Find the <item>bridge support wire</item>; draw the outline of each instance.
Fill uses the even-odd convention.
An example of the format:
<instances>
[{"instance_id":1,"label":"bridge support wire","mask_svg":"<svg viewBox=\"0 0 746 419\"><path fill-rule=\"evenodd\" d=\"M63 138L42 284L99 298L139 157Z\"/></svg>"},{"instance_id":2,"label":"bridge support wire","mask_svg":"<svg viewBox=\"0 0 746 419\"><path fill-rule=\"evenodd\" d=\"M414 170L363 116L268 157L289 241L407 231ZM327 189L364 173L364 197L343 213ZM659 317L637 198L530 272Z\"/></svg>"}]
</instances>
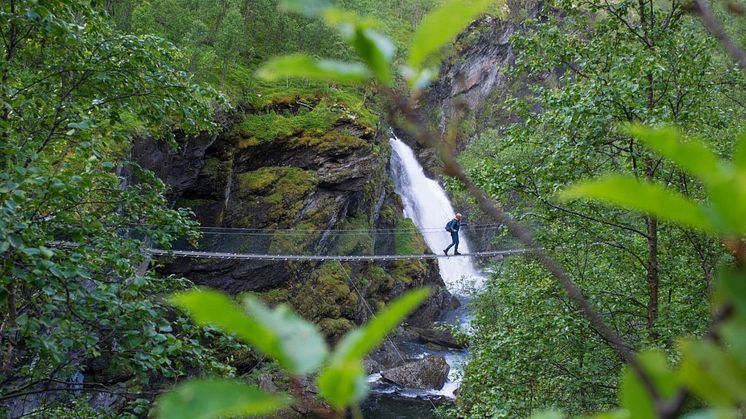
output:
<instances>
[{"instance_id":1,"label":"bridge support wire","mask_svg":"<svg viewBox=\"0 0 746 419\"><path fill-rule=\"evenodd\" d=\"M424 259L452 258L465 257L495 257L516 255L531 252L533 249L516 249L467 253L456 255L432 254L394 255L292 255L252 254L217 252L185 250L168 250L149 248L145 250L152 255L191 258L243 259L248 260L281 261L328 261L355 262Z\"/></svg>"}]
</instances>

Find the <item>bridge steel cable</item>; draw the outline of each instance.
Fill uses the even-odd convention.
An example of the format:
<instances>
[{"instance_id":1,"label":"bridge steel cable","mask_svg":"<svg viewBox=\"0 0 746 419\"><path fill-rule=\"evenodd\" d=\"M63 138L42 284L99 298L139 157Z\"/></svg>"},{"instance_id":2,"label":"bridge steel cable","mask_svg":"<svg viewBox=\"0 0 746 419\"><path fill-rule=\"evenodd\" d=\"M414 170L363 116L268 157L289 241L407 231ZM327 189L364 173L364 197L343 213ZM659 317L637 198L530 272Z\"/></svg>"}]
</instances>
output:
<instances>
[{"instance_id":1,"label":"bridge steel cable","mask_svg":"<svg viewBox=\"0 0 746 419\"><path fill-rule=\"evenodd\" d=\"M205 258L251 260L286 261L333 261L350 262L373 261L405 260L422 259L454 258L465 257L495 257L516 255L530 252L534 249L516 249L467 253L456 255L432 254L394 255L286 255L252 254L183 250L168 250L147 248L146 251L153 255L160 256L166 256L186 258Z\"/></svg>"},{"instance_id":2,"label":"bridge steel cable","mask_svg":"<svg viewBox=\"0 0 746 419\"><path fill-rule=\"evenodd\" d=\"M295 229L253 229L222 227L200 227L201 236L192 242L181 240L174 241L169 248L157 248L150 246L143 250L153 255L186 258L228 259L278 261L336 261L349 262L434 259L460 257L500 257L526 253L528 249L518 248L501 237L502 225L474 225L466 228L466 234L474 238L471 250L459 255L432 254L426 243L432 248L434 242L451 242L448 233L442 228L426 228L420 229L409 227L400 228L321 230ZM485 248L475 250L476 243Z\"/></svg>"},{"instance_id":3,"label":"bridge steel cable","mask_svg":"<svg viewBox=\"0 0 746 419\"><path fill-rule=\"evenodd\" d=\"M164 247L158 247L151 241L148 226L134 226L123 230L124 236L142 241L142 252L150 256L159 256L177 258L249 260L264 261L322 261L363 262L473 257L478 258L504 257L532 252L502 238L502 225L473 225L466 232L473 238L471 250L458 255L432 254L426 242L432 245L433 240L422 240L437 237L437 241L451 241L444 229L428 228L419 230L415 228L389 229L310 230L274 229L251 229L224 227L199 227L200 236L191 242L181 238ZM65 240L57 240L49 244L60 247L74 247L79 244ZM484 248L475 251L477 243Z\"/></svg>"}]
</instances>

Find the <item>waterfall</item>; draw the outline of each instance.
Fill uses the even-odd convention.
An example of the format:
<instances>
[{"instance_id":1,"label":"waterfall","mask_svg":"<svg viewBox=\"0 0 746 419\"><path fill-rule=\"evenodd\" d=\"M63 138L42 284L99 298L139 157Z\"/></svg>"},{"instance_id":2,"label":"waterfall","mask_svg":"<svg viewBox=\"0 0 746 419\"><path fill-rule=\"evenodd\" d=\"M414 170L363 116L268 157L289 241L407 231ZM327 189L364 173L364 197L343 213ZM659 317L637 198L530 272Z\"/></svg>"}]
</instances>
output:
<instances>
[{"instance_id":1,"label":"waterfall","mask_svg":"<svg viewBox=\"0 0 746 419\"><path fill-rule=\"evenodd\" d=\"M391 174L395 183L396 191L403 201L405 217L411 218L433 253L441 253L451 242L450 234L444 228L447 222L454 218L455 212L444 189L434 180L427 177L422 167L417 160L412 149L394 136L389 140L392 148L391 161ZM444 320L467 330L470 319L465 307L468 300L468 290L481 287L484 281L472 258L468 256L437 258L441 276L448 290L462 301L462 307L449 313ZM387 389L381 390L386 394L393 392L405 397L429 397L433 396L455 398L455 392L459 386L467 355L466 351L449 350L439 351L416 345L409 348L413 358L420 358L428 355L435 354L443 356L450 367L448 379L443 388L438 390ZM460 238L459 252L469 253L469 242L462 234ZM369 382L381 384L381 374L373 374L367 378Z\"/></svg>"},{"instance_id":2,"label":"waterfall","mask_svg":"<svg viewBox=\"0 0 746 419\"><path fill-rule=\"evenodd\" d=\"M389 140L392 148L391 168L397 194L401 197L404 204L405 216L411 218L424 237L426 243L432 252L438 254L442 252L451 242L450 234L444 229L447 222L451 220L456 213L445 191L438 182L426 176L413 151L407 144L394 136ZM473 286L479 288L483 282L483 278L477 269L471 257L453 257L449 258L437 258L440 274L450 292L457 294L463 294L464 281L473 281ZM470 253L469 244L462 231L460 238L459 252L464 253Z\"/></svg>"}]
</instances>

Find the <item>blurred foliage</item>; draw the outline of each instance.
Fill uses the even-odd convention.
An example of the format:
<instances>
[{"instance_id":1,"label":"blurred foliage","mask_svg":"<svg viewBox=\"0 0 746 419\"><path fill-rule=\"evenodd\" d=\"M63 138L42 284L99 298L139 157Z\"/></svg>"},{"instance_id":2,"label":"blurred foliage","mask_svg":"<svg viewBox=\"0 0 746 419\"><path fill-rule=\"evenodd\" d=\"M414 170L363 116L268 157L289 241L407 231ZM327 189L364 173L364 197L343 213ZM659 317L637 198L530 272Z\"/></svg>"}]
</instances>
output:
<instances>
[{"instance_id":1,"label":"blurred foliage","mask_svg":"<svg viewBox=\"0 0 746 419\"><path fill-rule=\"evenodd\" d=\"M243 340L279 362L283 369L296 379L301 376L318 372L316 383L320 396L340 414L364 399L368 391L367 376L362 364L364 357L384 340L386 335L396 327L429 296L429 289L419 289L407 293L393 301L366 324L345 334L330 355L324 337L319 332L317 326L299 317L286 305L281 305L272 310L250 295L244 298L244 310L220 293L206 290L194 290L176 294L172 299L173 303L185 310L199 323L214 326ZM187 382L178 386L175 390L160 397L157 406L157 418L209 418L240 414L253 415L272 413L291 403L290 397L283 394L272 394L236 381L203 380Z\"/></svg>"}]
</instances>

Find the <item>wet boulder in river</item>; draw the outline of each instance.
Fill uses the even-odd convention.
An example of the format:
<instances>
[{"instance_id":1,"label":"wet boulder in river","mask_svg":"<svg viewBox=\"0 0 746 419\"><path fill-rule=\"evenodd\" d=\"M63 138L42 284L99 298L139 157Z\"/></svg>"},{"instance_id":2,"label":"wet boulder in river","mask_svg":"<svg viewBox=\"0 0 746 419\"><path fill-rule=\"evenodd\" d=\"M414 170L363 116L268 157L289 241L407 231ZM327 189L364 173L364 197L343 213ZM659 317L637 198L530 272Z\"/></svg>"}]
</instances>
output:
<instances>
[{"instance_id":1,"label":"wet boulder in river","mask_svg":"<svg viewBox=\"0 0 746 419\"><path fill-rule=\"evenodd\" d=\"M465 343L456 339L450 331L446 330L431 328L422 328L412 327L408 330L418 342L432 345L439 349L445 348L452 349L457 349L461 350L466 348Z\"/></svg>"},{"instance_id":2,"label":"wet boulder in river","mask_svg":"<svg viewBox=\"0 0 746 419\"><path fill-rule=\"evenodd\" d=\"M383 379L398 386L406 388L423 389L441 389L446 382L450 368L443 356L429 356L419 360L409 362L401 366L386 370L381 373Z\"/></svg>"}]
</instances>

